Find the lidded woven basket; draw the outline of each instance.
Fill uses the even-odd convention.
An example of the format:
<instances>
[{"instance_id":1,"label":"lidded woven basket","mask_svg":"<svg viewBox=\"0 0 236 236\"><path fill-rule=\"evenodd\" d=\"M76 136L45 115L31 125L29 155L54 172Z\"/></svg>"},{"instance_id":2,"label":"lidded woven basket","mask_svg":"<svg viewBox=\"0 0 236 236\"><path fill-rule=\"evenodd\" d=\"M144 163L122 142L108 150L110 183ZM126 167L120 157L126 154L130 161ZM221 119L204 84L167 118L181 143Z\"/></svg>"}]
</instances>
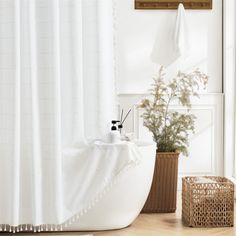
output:
<instances>
[{"instance_id":1,"label":"lidded woven basket","mask_svg":"<svg viewBox=\"0 0 236 236\"><path fill-rule=\"evenodd\" d=\"M182 218L183 222L189 226L194 227L229 227L234 225L234 185L231 181L226 178L222 177L210 176L206 176L202 177L186 177L182 178Z\"/></svg>"}]
</instances>

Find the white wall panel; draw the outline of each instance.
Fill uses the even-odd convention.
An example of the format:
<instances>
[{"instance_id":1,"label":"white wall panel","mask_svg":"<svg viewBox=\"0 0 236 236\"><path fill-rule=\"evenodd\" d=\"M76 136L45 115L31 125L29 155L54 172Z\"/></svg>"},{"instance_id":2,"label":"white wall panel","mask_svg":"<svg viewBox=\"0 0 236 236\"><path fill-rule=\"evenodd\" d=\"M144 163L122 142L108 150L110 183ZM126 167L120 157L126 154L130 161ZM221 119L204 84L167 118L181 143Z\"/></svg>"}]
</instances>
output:
<instances>
[{"instance_id":1,"label":"white wall panel","mask_svg":"<svg viewBox=\"0 0 236 236\"><path fill-rule=\"evenodd\" d=\"M116 18L115 22L116 28L116 52L117 66L116 70L118 93L143 93L149 88L152 78L157 72L157 65L152 62L150 58L154 43L165 41L170 35L175 24L177 10L134 10L134 0L115 0L116 5L115 12ZM213 0L213 10L186 10L186 15L189 31L189 35L191 47L191 54L188 59L184 64L185 70L191 70L198 68L204 71L210 76L208 92L222 92L222 0ZM178 65L173 65L167 70L172 71ZM167 48L171 45L165 45Z\"/></svg>"},{"instance_id":2,"label":"white wall panel","mask_svg":"<svg viewBox=\"0 0 236 236\"><path fill-rule=\"evenodd\" d=\"M195 133L190 135L189 157L181 156L179 160L179 176L192 175L223 175L223 100L223 94L208 93L206 94L202 94L200 99L192 99L193 106L191 112L195 114L197 118L196 120ZM132 112L126 123L124 128L126 132L134 132L134 137L143 140L152 140L152 134L143 126L143 122L140 116L142 112L138 105L142 98L148 95L144 94L119 94L119 107L127 112L129 108L132 108ZM182 111L183 109L177 104L172 104L171 109Z\"/></svg>"}]
</instances>

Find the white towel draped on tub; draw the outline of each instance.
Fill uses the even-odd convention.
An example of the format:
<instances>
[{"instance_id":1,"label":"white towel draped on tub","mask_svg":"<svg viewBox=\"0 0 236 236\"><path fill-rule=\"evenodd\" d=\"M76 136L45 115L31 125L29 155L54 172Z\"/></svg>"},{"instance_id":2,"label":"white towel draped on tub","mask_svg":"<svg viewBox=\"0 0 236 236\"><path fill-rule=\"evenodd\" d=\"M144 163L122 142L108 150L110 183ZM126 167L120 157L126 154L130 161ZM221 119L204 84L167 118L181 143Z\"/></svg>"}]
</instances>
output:
<instances>
[{"instance_id":1,"label":"white towel draped on tub","mask_svg":"<svg viewBox=\"0 0 236 236\"><path fill-rule=\"evenodd\" d=\"M170 65L176 61L181 58L184 58L188 53L190 48L189 39L189 33L187 24L187 20L185 14L185 10L183 4L179 4L177 12L176 20L175 25L174 25L167 30L165 27L166 33L163 37L158 37L158 38L155 42L151 56L152 61L160 65L166 66L166 67Z\"/></svg>"},{"instance_id":2,"label":"white towel draped on tub","mask_svg":"<svg viewBox=\"0 0 236 236\"><path fill-rule=\"evenodd\" d=\"M68 208L69 214L68 216L75 215L79 216L79 215L87 210L95 204L95 202L101 198L104 192L107 191L117 177L125 170L138 164L141 157L138 148L135 144L129 142L125 142L118 144L108 144L97 142L82 151L72 150L67 150L65 153L64 163L65 173L65 194L65 204Z\"/></svg>"}]
</instances>

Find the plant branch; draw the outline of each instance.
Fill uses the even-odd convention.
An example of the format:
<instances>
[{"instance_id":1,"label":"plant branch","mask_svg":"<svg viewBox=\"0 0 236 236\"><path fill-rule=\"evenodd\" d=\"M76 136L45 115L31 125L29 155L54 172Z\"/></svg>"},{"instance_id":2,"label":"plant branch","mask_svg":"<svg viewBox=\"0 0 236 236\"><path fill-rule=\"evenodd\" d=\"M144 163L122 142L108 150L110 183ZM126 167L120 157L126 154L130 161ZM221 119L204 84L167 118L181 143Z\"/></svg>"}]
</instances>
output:
<instances>
[{"instance_id":1,"label":"plant branch","mask_svg":"<svg viewBox=\"0 0 236 236\"><path fill-rule=\"evenodd\" d=\"M191 101L191 96L198 96L197 91L203 85L204 89L209 78L205 74L197 70L191 73L187 74L179 72L177 76L170 82L165 82L162 72L162 67L152 86L151 93L152 99L143 99L139 107L144 109L144 113L141 115L143 118L145 128L146 127L152 132L154 140L157 144L158 149L165 152L172 151L179 151L186 155L187 154L188 140L188 132L190 131L194 132L194 123L195 117L190 113ZM170 111L170 105L173 99L177 99L183 107L187 108L186 115L182 113Z\"/></svg>"}]
</instances>

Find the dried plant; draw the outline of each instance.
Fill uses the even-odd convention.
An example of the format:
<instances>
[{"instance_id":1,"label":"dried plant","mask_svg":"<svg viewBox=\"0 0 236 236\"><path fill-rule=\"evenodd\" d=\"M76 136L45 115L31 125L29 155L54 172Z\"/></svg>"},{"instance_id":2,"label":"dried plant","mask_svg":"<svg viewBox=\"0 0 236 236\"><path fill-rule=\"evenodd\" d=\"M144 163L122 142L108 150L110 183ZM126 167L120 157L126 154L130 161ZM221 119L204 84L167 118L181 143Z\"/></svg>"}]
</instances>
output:
<instances>
[{"instance_id":1,"label":"dried plant","mask_svg":"<svg viewBox=\"0 0 236 236\"><path fill-rule=\"evenodd\" d=\"M144 109L144 113L142 115L145 128L146 127L152 132L154 141L157 143L157 148L158 152L180 152L187 156L189 151L187 150L189 143L188 139L190 131L194 133L194 124L196 117L190 113L191 103L191 96L199 97L198 91L202 87L206 87L208 80L208 76L198 70L192 72L187 74L179 72L175 78L170 81L165 81L164 78L163 68L161 68L157 77L152 85L152 89L150 90L152 98L143 99L139 107ZM186 113L181 113L170 109L170 104L175 100L184 107L186 108Z\"/></svg>"}]
</instances>

